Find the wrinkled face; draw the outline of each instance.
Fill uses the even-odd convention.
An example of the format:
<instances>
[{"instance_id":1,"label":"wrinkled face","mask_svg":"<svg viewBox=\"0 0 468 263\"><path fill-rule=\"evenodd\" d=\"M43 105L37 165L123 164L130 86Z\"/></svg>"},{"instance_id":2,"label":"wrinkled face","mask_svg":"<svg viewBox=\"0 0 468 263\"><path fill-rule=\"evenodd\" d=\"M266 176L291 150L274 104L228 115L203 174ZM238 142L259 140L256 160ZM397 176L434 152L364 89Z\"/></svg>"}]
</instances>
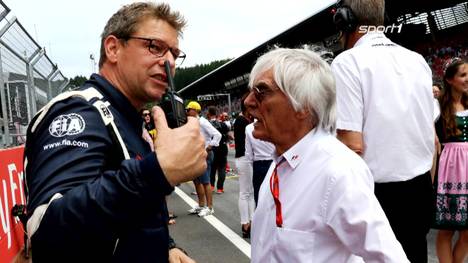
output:
<instances>
[{"instance_id":1,"label":"wrinkled face","mask_svg":"<svg viewBox=\"0 0 468 263\"><path fill-rule=\"evenodd\" d=\"M276 145L280 145L287 144L291 137L287 135L291 131L299 127L295 116L296 114L288 98L278 87L274 80L273 71L270 69L258 75L256 79L254 80L252 90L245 100L245 104L250 114L257 120L254 125L253 136L258 139L271 142Z\"/></svg>"},{"instance_id":2,"label":"wrinkled face","mask_svg":"<svg viewBox=\"0 0 468 263\"><path fill-rule=\"evenodd\" d=\"M129 38L125 43L119 40L118 47L115 56L118 82L121 90L134 105L137 105L160 100L168 85L164 64L165 59L170 62L171 76L175 74L175 59L171 52L167 52L161 57L156 56L149 51L149 46L152 42L142 39ZM178 49L178 32L165 21L152 18L141 22L139 28L131 37L138 37L152 39L157 39L172 48Z\"/></svg>"},{"instance_id":3,"label":"wrinkled face","mask_svg":"<svg viewBox=\"0 0 468 263\"><path fill-rule=\"evenodd\" d=\"M467 93L468 91L468 64L464 63L458 67L458 70L454 77L450 79L447 79L447 81L451 86L454 92L461 93Z\"/></svg>"}]
</instances>

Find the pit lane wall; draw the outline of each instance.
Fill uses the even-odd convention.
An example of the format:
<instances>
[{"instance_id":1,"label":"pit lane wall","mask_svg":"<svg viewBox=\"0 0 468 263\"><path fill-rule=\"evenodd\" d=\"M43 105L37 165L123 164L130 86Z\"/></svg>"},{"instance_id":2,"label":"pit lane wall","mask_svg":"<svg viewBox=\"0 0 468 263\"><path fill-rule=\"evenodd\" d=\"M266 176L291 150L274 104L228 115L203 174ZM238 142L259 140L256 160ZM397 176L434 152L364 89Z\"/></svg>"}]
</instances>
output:
<instances>
[{"instance_id":1,"label":"pit lane wall","mask_svg":"<svg viewBox=\"0 0 468 263\"><path fill-rule=\"evenodd\" d=\"M25 204L26 201L25 196L23 182L24 177L23 168L23 156L24 146L14 147L15 148L0 149L0 220L1 224L0 231L0 263L11 263L23 247L24 241L24 234L23 227L20 221L17 217L13 217L11 212L12 208L15 204Z\"/></svg>"}]
</instances>

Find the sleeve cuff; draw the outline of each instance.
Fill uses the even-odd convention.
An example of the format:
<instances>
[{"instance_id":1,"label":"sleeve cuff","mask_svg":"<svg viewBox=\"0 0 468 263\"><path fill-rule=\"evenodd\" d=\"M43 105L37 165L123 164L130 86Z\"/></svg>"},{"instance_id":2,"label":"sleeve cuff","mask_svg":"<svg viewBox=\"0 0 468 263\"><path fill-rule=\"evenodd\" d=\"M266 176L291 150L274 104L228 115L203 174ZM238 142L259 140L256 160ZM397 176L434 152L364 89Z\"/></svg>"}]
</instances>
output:
<instances>
[{"instance_id":1,"label":"sleeve cuff","mask_svg":"<svg viewBox=\"0 0 468 263\"><path fill-rule=\"evenodd\" d=\"M167 180L161 168L154 152L147 154L141 162L140 165L142 177L147 181L149 186L156 192L164 195L168 195L174 191L174 187L171 186Z\"/></svg>"},{"instance_id":2,"label":"sleeve cuff","mask_svg":"<svg viewBox=\"0 0 468 263\"><path fill-rule=\"evenodd\" d=\"M343 121L339 121L338 119L336 126L338 130L345 130L358 132L362 132L362 129L360 124L349 122Z\"/></svg>"}]
</instances>

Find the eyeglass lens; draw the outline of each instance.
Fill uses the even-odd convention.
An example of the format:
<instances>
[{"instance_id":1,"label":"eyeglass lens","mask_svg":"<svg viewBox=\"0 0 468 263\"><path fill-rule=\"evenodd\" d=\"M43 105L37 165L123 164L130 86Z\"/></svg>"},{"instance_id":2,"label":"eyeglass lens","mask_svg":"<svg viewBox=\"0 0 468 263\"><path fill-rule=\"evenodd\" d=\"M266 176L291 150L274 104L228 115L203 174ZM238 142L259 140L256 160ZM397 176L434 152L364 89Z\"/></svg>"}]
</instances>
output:
<instances>
[{"instance_id":1,"label":"eyeglass lens","mask_svg":"<svg viewBox=\"0 0 468 263\"><path fill-rule=\"evenodd\" d=\"M155 39L151 39L148 47L150 52L155 55L159 57L164 56L168 51L171 53L175 60L175 64L179 66L180 65L182 64L186 56L183 52L177 49L172 48L162 41Z\"/></svg>"}]
</instances>

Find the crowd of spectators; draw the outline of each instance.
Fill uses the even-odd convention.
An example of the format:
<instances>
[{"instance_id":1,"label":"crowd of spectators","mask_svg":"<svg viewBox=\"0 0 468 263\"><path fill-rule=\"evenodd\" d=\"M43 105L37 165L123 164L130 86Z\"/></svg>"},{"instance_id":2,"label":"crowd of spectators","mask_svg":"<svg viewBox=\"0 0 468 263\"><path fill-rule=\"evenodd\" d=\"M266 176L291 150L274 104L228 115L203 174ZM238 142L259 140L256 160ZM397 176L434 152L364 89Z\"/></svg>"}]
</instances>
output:
<instances>
[{"instance_id":1,"label":"crowd of spectators","mask_svg":"<svg viewBox=\"0 0 468 263\"><path fill-rule=\"evenodd\" d=\"M211 101L207 102L202 102L200 103L204 106L201 114L206 116L207 110L207 106L212 106L216 108L217 112L222 113L220 112L225 112L229 113L229 114L232 119L236 117L232 114L238 114L241 110L241 97L233 96L232 94L231 99L231 107L229 107L229 104L227 100L220 100L215 102Z\"/></svg>"},{"instance_id":2,"label":"crowd of spectators","mask_svg":"<svg viewBox=\"0 0 468 263\"><path fill-rule=\"evenodd\" d=\"M468 57L468 40L461 36L465 36L465 34L457 34L456 36L442 40L434 42L424 43L419 45L414 49L424 57L431 68L433 72L433 80L441 80L443 76L443 65L449 58L458 57L464 58Z\"/></svg>"}]
</instances>

